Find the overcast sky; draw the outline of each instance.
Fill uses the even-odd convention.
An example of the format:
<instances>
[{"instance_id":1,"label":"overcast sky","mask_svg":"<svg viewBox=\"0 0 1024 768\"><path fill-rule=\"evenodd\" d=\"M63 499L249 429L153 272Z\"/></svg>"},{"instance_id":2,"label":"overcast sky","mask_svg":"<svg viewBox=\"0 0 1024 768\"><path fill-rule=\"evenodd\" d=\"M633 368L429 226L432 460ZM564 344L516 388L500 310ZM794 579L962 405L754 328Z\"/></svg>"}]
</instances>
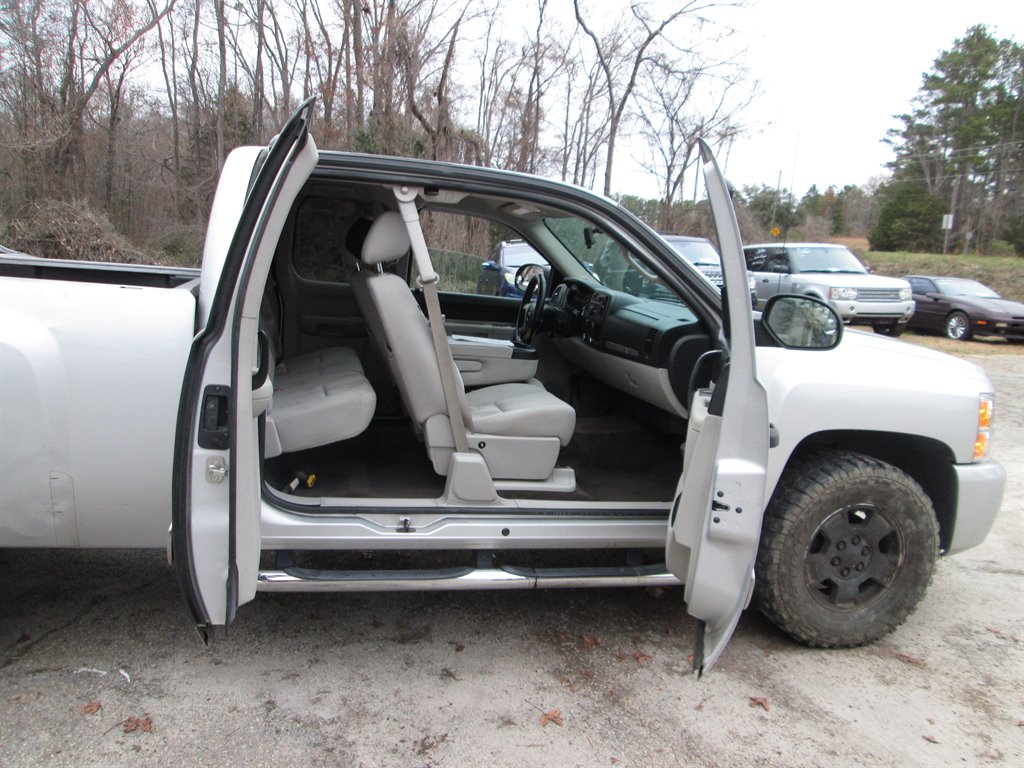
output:
<instances>
[{"instance_id":1,"label":"overcast sky","mask_svg":"<svg viewBox=\"0 0 1024 768\"><path fill-rule=\"evenodd\" d=\"M881 142L888 128L899 126L891 116L907 111L934 59L974 24L986 24L993 36L1024 42L1024 4L1017 0L973 0L921 2L904 0L858 0L852 3L823 0L750 0L747 7L728 14L753 76L761 81L761 95L745 115L752 129L735 143L728 155L719 157L731 182L737 186L779 183L802 196L813 183L822 191L830 185L863 184L885 172L884 164L893 157L890 148ZM614 190L654 197L656 189L647 189L643 173L636 170L628 155L616 160Z\"/></svg>"}]
</instances>

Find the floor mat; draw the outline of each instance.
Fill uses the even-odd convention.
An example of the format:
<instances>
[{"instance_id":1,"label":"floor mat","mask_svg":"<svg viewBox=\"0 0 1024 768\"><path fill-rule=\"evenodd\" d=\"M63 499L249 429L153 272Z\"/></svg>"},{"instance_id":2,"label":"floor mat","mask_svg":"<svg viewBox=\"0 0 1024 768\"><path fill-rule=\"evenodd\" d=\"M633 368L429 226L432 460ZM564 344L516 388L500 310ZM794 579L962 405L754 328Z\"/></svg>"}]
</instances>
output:
<instances>
[{"instance_id":1,"label":"floor mat","mask_svg":"<svg viewBox=\"0 0 1024 768\"><path fill-rule=\"evenodd\" d=\"M349 440L271 459L266 462L267 477L274 489L285 490L294 478L315 474L317 482L310 488L301 482L293 493L304 497L411 498L437 498L444 492L445 479L434 472L423 443L418 440L407 422L375 422L362 434ZM507 498L606 501L672 501L682 466L679 436L662 434L623 415L579 417L571 444L561 450L558 465L574 468L578 489L573 493L529 492L504 492Z\"/></svg>"}]
</instances>

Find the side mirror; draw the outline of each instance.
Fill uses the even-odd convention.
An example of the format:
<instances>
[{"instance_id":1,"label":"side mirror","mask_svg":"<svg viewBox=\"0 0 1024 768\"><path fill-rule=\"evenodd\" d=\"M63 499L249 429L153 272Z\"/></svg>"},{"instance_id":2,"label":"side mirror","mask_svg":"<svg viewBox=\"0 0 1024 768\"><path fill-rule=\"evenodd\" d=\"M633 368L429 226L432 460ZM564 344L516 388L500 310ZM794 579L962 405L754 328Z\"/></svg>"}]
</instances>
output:
<instances>
[{"instance_id":1,"label":"side mirror","mask_svg":"<svg viewBox=\"0 0 1024 768\"><path fill-rule=\"evenodd\" d=\"M514 282L517 289L524 292L532 279L539 274L544 275L544 267L536 264L524 264L517 269Z\"/></svg>"},{"instance_id":2,"label":"side mirror","mask_svg":"<svg viewBox=\"0 0 1024 768\"><path fill-rule=\"evenodd\" d=\"M482 263L481 266L482 271L496 272L499 268L495 260L489 260Z\"/></svg>"},{"instance_id":3,"label":"side mirror","mask_svg":"<svg viewBox=\"0 0 1024 768\"><path fill-rule=\"evenodd\" d=\"M818 349L831 349L837 346L841 340L843 324L834 309L824 302L810 296L778 295L768 301L762 314L761 321L763 326L774 341L786 348L807 350Z\"/></svg>"}]
</instances>

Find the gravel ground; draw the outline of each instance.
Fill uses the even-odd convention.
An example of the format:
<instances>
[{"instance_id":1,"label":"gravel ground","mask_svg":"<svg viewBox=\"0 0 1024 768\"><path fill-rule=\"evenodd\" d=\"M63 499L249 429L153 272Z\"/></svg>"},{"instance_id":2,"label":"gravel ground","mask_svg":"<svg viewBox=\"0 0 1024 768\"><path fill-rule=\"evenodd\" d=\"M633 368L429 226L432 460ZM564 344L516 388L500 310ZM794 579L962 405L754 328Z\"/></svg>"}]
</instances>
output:
<instances>
[{"instance_id":1,"label":"gravel ground","mask_svg":"<svg viewBox=\"0 0 1024 768\"><path fill-rule=\"evenodd\" d=\"M171 571L157 552L0 552L0 570L7 584L0 598L0 765L146 765L317 766L704 766L1021 765L1024 760L1024 440L1024 356L990 354L974 360L988 369L999 395L994 453L1007 467L1010 481L1001 514L985 545L940 563L930 590L919 610L894 635L870 647L843 651L811 650L794 644L756 613L747 612L719 665L700 682L688 673L694 624L686 617L679 588L657 596L636 589L521 593L260 596L241 611L237 625L208 650L193 635Z\"/></svg>"}]
</instances>

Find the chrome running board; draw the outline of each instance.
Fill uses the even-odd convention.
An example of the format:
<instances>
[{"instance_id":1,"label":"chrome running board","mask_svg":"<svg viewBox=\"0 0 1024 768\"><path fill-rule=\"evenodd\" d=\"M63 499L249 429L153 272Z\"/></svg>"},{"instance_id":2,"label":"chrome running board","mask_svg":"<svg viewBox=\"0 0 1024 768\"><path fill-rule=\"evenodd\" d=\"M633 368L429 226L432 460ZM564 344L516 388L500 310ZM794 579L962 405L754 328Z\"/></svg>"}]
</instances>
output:
<instances>
[{"instance_id":1,"label":"chrome running board","mask_svg":"<svg viewBox=\"0 0 1024 768\"><path fill-rule=\"evenodd\" d=\"M259 571L257 590L265 592L354 592L484 590L603 587L620 587L673 586L682 584L674 575L665 571L663 565L646 567L541 569L499 568L459 568L413 571L322 571L298 568Z\"/></svg>"}]
</instances>

